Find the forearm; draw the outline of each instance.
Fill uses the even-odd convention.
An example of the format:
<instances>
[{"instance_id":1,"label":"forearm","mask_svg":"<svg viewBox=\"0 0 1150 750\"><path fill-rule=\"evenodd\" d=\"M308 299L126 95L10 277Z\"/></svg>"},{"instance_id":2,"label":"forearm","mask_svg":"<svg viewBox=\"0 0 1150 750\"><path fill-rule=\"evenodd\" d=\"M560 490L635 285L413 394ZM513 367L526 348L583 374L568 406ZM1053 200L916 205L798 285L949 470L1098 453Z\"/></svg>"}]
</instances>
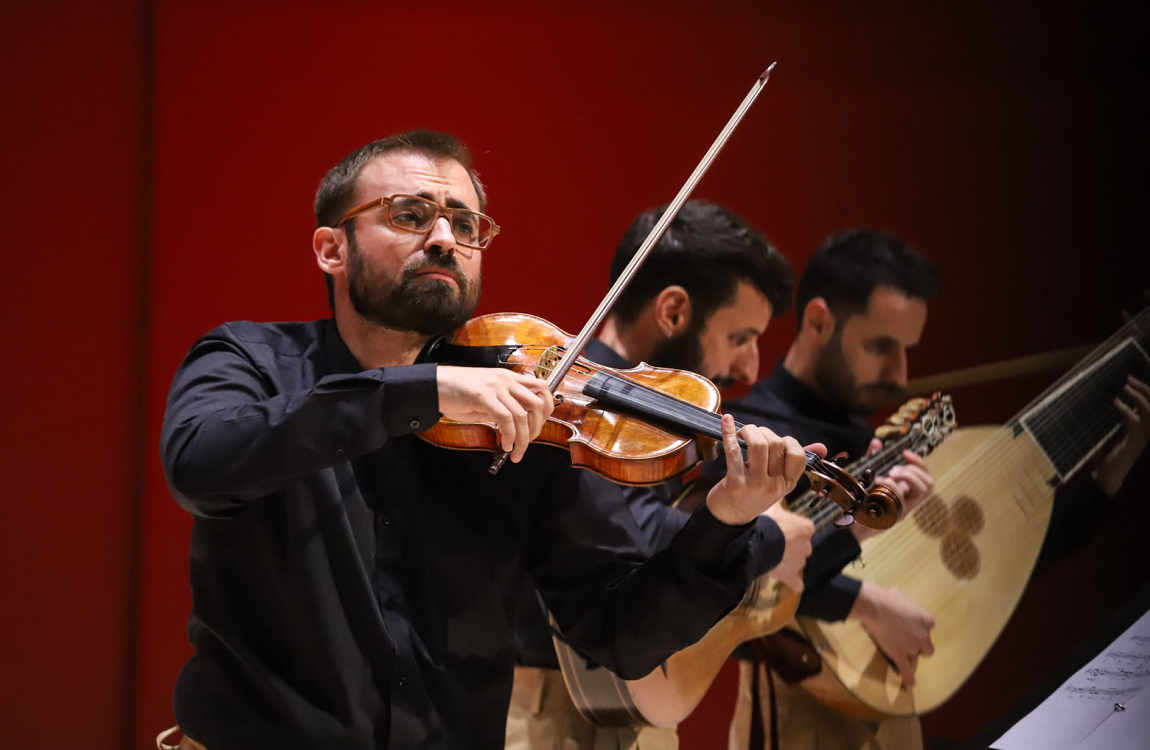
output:
<instances>
[{"instance_id":1,"label":"forearm","mask_svg":"<svg viewBox=\"0 0 1150 750\"><path fill-rule=\"evenodd\" d=\"M650 556L668 547L675 537L683 528L691 514L665 504L664 494L652 488L625 487L624 492L644 538L648 545L646 555ZM767 515L761 515L754 521L749 550L751 571L754 576L766 574L778 565L783 556L786 540L778 524Z\"/></svg>"},{"instance_id":2,"label":"forearm","mask_svg":"<svg viewBox=\"0 0 1150 750\"><path fill-rule=\"evenodd\" d=\"M862 583L858 580L845 575L839 574L817 586L804 589L797 612L801 615L814 617L820 620L831 622L847 619L856 609Z\"/></svg>"},{"instance_id":3,"label":"forearm","mask_svg":"<svg viewBox=\"0 0 1150 750\"><path fill-rule=\"evenodd\" d=\"M565 638L588 658L611 669L626 679L642 677L675 652L694 642L739 602L751 577L749 547L753 526L732 527L721 523L705 509L699 509L667 547L643 563L638 559L625 560L617 555L598 564L588 560L582 565L563 565L562 580L550 569L536 573L539 586Z\"/></svg>"},{"instance_id":4,"label":"forearm","mask_svg":"<svg viewBox=\"0 0 1150 750\"><path fill-rule=\"evenodd\" d=\"M810 589L817 588L825 582L840 573L845 566L859 557L861 550L857 538L847 529L830 526L816 533L812 540L812 553L805 564L803 575L805 588Z\"/></svg>"}]
</instances>

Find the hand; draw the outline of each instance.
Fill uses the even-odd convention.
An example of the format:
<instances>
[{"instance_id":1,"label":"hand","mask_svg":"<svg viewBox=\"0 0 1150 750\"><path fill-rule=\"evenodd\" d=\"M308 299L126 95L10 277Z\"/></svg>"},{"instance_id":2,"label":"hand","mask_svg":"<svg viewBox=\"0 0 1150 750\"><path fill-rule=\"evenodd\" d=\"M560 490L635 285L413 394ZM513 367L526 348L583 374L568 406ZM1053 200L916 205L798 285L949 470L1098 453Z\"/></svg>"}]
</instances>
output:
<instances>
[{"instance_id":1,"label":"hand","mask_svg":"<svg viewBox=\"0 0 1150 750\"><path fill-rule=\"evenodd\" d=\"M894 664L901 677L903 684L909 687L915 683L914 674L920 654L933 654L934 648L929 632L935 625L935 619L911 600L896 590L883 588L865 580L849 616L858 619L862 626L881 650Z\"/></svg>"},{"instance_id":2,"label":"hand","mask_svg":"<svg viewBox=\"0 0 1150 750\"><path fill-rule=\"evenodd\" d=\"M893 489L898 495L903 504L903 514L904 518L931 493L934 481L922 458L911 451L903 450L903 456L907 464L893 467L888 475L877 477L876 482L881 483ZM859 542L880 532L880 530L871 528L859 523L851 524L850 530ZM882 448L882 441L873 437L867 451L868 457Z\"/></svg>"},{"instance_id":3,"label":"hand","mask_svg":"<svg viewBox=\"0 0 1150 750\"><path fill-rule=\"evenodd\" d=\"M726 463L726 474L707 495L706 504L714 517L725 524L738 525L749 523L792 490L805 468L806 462L805 453L793 437L781 438L769 429L747 424L736 435L733 416L727 414L722 416L722 440ZM737 440L741 437L747 446L747 458L745 462Z\"/></svg>"},{"instance_id":4,"label":"hand","mask_svg":"<svg viewBox=\"0 0 1150 750\"><path fill-rule=\"evenodd\" d=\"M795 592L801 592L804 587L802 572L806 561L812 550L811 539L815 529L811 520L785 509L779 504L775 504L763 514L772 518L779 527L784 537L785 543L782 559L774 568L769 571L769 575L786 585Z\"/></svg>"},{"instance_id":5,"label":"hand","mask_svg":"<svg viewBox=\"0 0 1150 750\"><path fill-rule=\"evenodd\" d=\"M902 455L906 463L892 467L887 475L876 478L877 483L885 484L898 494L903 504L903 518L930 494L933 488L934 480L921 457L912 451L904 450Z\"/></svg>"},{"instance_id":6,"label":"hand","mask_svg":"<svg viewBox=\"0 0 1150 750\"><path fill-rule=\"evenodd\" d=\"M1123 436L1100 460L1096 470L1097 481L1107 495L1113 495L1119 490L1126 476L1146 447L1150 436L1150 386L1130 374L1120 393L1113 402L1121 415L1125 425Z\"/></svg>"},{"instance_id":7,"label":"hand","mask_svg":"<svg viewBox=\"0 0 1150 750\"><path fill-rule=\"evenodd\" d=\"M883 443L881 439L877 437L872 437L865 454L868 457L876 453L882 449Z\"/></svg>"},{"instance_id":8,"label":"hand","mask_svg":"<svg viewBox=\"0 0 1150 750\"><path fill-rule=\"evenodd\" d=\"M497 426L501 448L511 452L511 461L516 462L521 460L531 440L538 436L546 419L554 410L554 399L543 380L506 369L444 366L437 367L437 380L440 412L446 417L461 422L493 423Z\"/></svg>"}]
</instances>

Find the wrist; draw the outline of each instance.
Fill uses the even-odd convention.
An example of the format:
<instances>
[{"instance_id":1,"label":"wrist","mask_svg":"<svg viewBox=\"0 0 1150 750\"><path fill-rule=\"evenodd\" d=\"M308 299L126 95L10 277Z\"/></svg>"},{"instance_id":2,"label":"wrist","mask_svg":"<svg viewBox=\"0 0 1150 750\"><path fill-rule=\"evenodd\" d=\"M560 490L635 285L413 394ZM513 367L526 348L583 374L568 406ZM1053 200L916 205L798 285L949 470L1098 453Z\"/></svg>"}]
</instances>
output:
<instances>
[{"instance_id":1,"label":"wrist","mask_svg":"<svg viewBox=\"0 0 1150 750\"><path fill-rule=\"evenodd\" d=\"M877 588L874 584L863 580L851 610L848 615L848 619L855 619L865 625L874 619L878 610L877 597Z\"/></svg>"},{"instance_id":2,"label":"wrist","mask_svg":"<svg viewBox=\"0 0 1150 750\"><path fill-rule=\"evenodd\" d=\"M721 499L715 499L709 496L706 501L706 506L712 517L724 524L730 526L743 526L753 521L757 518L757 514L748 518L745 513L740 513L738 508L734 507L732 503L725 502Z\"/></svg>"}]
</instances>

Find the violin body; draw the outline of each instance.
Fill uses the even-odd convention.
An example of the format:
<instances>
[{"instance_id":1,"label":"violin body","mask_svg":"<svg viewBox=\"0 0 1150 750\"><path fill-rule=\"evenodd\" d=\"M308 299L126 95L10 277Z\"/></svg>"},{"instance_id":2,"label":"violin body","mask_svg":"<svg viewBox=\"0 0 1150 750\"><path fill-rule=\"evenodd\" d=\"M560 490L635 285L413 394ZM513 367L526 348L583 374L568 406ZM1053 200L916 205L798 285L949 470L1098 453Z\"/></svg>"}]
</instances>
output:
<instances>
[{"instance_id":1,"label":"violin body","mask_svg":"<svg viewBox=\"0 0 1150 750\"><path fill-rule=\"evenodd\" d=\"M645 364L626 370L605 367L580 357L555 392L557 405L535 441L570 450L572 465L590 470L618 483L633 485L655 485L690 469L703 458L697 443L702 440L706 456L714 451L715 441L696 435L689 437L661 428L650 415L632 416L614 407L605 409L596 397L586 392L593 378L613 377L634 385L639 393L649 389L715 415L722 401L718 389L708 379L691 372L652 367ZM522 373L547 378L557 353L561 354L573 337L547 321L529 314L499 313L475 317L456 332L452 344L477 347L509 347L509 352L503 365ZM500 447L494 423L465 423L442 418L435 426L419 434L421 438L441 447L499 452Z\"/></svg>"}]
</instances>

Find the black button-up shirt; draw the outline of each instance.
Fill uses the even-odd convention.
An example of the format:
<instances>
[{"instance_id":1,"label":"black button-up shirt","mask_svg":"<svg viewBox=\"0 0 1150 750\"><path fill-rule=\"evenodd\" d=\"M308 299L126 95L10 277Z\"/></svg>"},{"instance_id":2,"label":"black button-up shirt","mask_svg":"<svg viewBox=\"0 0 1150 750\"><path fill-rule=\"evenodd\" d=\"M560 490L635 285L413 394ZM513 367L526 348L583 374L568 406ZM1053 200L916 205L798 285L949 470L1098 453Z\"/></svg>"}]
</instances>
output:
<instances>
[{"instance_id":1,"label":"black button-up shirt","mask_svg":"<svg viewBox=\"0 0 1150 750\"><path fill-rule=\"evenodd\" d=\"M648 556L667 547L691 515L671 506L685 489L683 482L674 478L659 485L648 487L623 487L622 491L634 516ZM515 629L517 662L523 665L555 669L559 667L546 615L533 588L529 586L522 592ZM765 573L778 564L784 552L785 539L774 520L764 515L756 519L750 545L750 569L756 576ZM596 363L623 370L632 367L619 354L598 339L591 339L584 350L584 356ZM607 482L601 479L588 478L587 483Z\"/></svg>"},{"instance_id":2,"label":"black button-up shirt","mask_svg":"<svg viewBox=\"0 0 1150 750\"><path fill-rule=\"evenodd\" d=\"M765 426L780 435L791 435L803 445L815 442L823 442L832 456L844 450L853 460L864 456L874 432L862 417L829 404L819 394L796 378L779 362L768 377L757 382L750 392L741 399L724 404L724 408L742 422ZM857 557L860 551L856 538L847 530L831 527L817 533L812 543L817 552L810 557L804 569L805 589L800 600L799 613L830 621L845 619L854 604L862 583L840 573L842 567Z\"/></svg>"},{"instance_id":3,"label":"black button-up shirt","mask_svg":"<svg viewBox=\"0 0 1150 750\"><path fill-rule=\"evenodd\" d=\"M694 641L739 600L752 576L750 546L753 526L727 527L703 509L693 514L667 548L646 560L640 532L620 488L571 467L566 452L538 444L494 478L487 473L490 454L440 450L411 434L439 420L435 364L363 370L328 320L304 323L227 323L196 342L174 378L162 431L164 469L177 501L195 516L191 545L193 608L187 632L196 652L180 673L175 692L176 719L186 732L213 750L257 748L502 748L513 661L511 625L517 595L527 579L537 587L566 637L584 653L628 679L644 675L674 651Z\"/></svg>"}]
</instances>

